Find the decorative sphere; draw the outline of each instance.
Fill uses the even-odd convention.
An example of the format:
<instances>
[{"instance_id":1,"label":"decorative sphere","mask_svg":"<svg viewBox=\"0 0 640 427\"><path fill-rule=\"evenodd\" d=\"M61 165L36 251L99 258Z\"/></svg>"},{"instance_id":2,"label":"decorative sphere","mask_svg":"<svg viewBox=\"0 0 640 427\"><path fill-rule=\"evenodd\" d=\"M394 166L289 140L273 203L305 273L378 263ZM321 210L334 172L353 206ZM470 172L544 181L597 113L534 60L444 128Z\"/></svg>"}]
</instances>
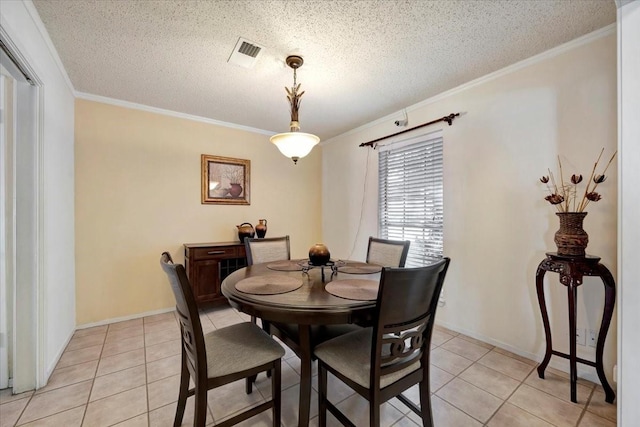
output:
<instances>
[{"instance_id":1,"label":"decorative sphere","mask_svg":"<svg viewBox=\"0 0 640 427\"><path fill-rule=\"evenodd\" d=\"M309 249L309 259L311 264L315 266L320 266L324 265L328 263L330 259L330 253L328 249L325 245L321 243L317 243Z\"/></svg>"}]
</instances>

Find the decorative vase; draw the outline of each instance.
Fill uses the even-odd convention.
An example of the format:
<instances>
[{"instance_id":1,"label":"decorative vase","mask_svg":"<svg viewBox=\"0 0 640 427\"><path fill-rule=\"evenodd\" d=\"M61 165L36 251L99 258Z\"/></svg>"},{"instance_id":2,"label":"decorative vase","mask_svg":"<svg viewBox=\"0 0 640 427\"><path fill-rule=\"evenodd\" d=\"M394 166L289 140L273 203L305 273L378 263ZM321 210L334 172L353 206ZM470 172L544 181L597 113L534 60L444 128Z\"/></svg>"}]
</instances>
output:
<instances>
[{"instance_id":1,"label":"decorative vase","mask_svg":"<svg viewBox=\"0 0 640 427\"><path fill-rule=\"evenodd\" d=\"M255 227L256 234L258 238L264 238L266 234L267 230L267 220L265 219L259 219L259 222Z\"/></svg>"},{"instance_id":2,"label":"decorative vase","mask_svg":"<svg viewBox=\"0 0 640 427\"><path fill-rule=\"evenodd\" d=\"M583 221L588 212L557 212L560 222L560 228L555 234L554 240L556 244L558 255L573 256L585 256L585 252L588 242L588 235L583 228Z\"/></svg>"},{"instance_id":3,"label":"decorative vase","mask_svg":"<svg viewBox=\"0 0 640 427\"><path fill-rule=\"evenodd\" d=\"M255 232L253 226L249 223L244 223L240 225L237 225L238 231L238 236L241 243L245 243L244 242L245 237L253 238L255 234Z\"/></svg>"},{"instance_id":4,"label":"decorative vase","mask_svg":"<svg viewBox=\"0 0 640 427\"><path fill-rule=\"evenodd\" d=\"M229 193L232 197L236 198L239 197L243 190L242 186L240 184L236 183L231 183L230 186Z\"/></svg>"},{"instance_id":5,"label":"decorative vase","mask_svg":"<svg viewBox=\"0 0 640 427\"><path fill-rule=\"evenodd\" d=\"M315 266L320 266L324 265L328 263L330 259L330 253L328 249L325 245L321 243L317 243L309 249L309 259L311 264Z\"/></svg>"}]
</instances>

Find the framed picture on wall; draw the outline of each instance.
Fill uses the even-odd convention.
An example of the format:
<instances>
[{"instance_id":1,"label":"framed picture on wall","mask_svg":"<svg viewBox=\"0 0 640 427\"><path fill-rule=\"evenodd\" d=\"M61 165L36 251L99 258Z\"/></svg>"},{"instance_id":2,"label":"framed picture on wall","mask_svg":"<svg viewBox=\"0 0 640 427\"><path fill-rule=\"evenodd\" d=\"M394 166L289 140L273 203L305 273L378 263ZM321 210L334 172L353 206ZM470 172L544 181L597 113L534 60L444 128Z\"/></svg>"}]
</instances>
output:
<instances>
[{"instance_id":1,"label":"framed picture on wall","mask_svg":"<svg viewBox=\"0 0 640 427\"><path fill-rule=\"evenodd\" d=\"M201 204L209 204L250 205L250 160L232 158L203 154L201 157L201 172L202 176L201 185Z\"/></svg>"}]
</instances>

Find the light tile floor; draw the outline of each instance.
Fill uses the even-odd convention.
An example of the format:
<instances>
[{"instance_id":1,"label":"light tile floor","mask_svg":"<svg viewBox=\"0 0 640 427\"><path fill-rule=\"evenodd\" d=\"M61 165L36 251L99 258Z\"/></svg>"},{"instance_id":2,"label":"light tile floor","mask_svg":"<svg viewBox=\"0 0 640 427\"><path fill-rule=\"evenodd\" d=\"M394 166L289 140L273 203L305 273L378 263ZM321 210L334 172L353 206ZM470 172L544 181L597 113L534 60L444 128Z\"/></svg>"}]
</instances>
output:
<instances>
[{"instance_id":1,"label":"light tile floor","mask_svg":"<svg viewBox=\"0 0 640 427\"><path fill-rule=\"evenodd\" d=\"M12 395L8 389L0 392L0 427L19 426L91 426L150 427L172 425L177 400L180 366L180 330L172 312L143 318L76 331L46 386L38 391ZM431 377L432 405L436 427L489 426L493 427L554 426L606 427L616 425L616 406L605 403L602 388L584 380L578 382L578 405L569 401L569 383L567 374L549 368L545 380L538 379L535 369L537 363L468 337L436 326L433 338ZM245 394L243 381L208 392L208 424L212 425L270 397L270 382L262 373L251 396ZM288 348L282 368L282 425L288 427L297 425L300 362ZM329 377L329 398L359 426L368 425L367 402L334 378ZM396 399L384 404L382 410L382 426L421 426L421 420ZM239 322L248 320L248 316L227 307L201 312L201 319L205 332ZM271 412L264 413L244 422L242 426L271 426ZM317 426L317 375L313 380L311 426ZM192 425L193 403L190 398L183 425ZM406 394L418 403L417 386ZM329 414L329 425L339 425Z\"/></svg>"}]
</instances>

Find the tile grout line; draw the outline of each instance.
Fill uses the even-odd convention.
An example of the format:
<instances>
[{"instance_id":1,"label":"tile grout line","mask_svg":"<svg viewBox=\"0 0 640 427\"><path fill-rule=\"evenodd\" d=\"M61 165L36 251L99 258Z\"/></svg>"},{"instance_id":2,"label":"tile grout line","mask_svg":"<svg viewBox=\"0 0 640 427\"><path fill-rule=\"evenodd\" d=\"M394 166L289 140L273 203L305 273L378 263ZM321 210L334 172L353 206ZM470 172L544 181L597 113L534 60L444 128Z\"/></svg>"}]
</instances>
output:
<instances>
[{"instance_id":1,"label":"tile grout line","mask_svg":"<svg viewBox=\"0 0 640 427\"><path fill-rule=\"evenodd\" d=\"M97 376L98 369L102 358L102 354L104 350L104 346L106 345L106 339L110 326L108 326L106 331L105 336L103 341L101 350L93 377L91 381L91 386L87 398L80 425L81 426L83 425L88 411L89 404Z\"/></svg>"},{"instance_id":2,"label":"tile grout line","mask_svg":"<svg viewBox=\"0 0 640 427\"><path fill-rule=\"evenodd\" d=\"M531 370L527 374L514 389L498 408L487 421L487 423L483 425L487 426L489 422L493 419L500 410L517 391L525 382L531 373L535 370L537 366L533 366ZM531 415L538 419L542 420L544 422L548 422L539 417L512 403L510 404ZM518 360L515 357L514 360ZM504 355L508 357L510 356Z\"/></svg>"},{"instance_id":3,"label":"tile grout line","mask_svg":"<svg viewBox=\"0 0 640 427\"><path fill-rule=\"evenodd\" d=\"M35 390L34 390L30 397L26 398L29 399L29 400L20 412L20 413L16 420L14 424L14 426L17 426L20 419L24 414L25 411L31 401L35 395ZM15 400L18 401L22 399L20 399ZM12 402L7 402L10 403Z\"/></svg>"},{"instance_id":4,"label":"tile grout line","mask_svg":"<svg viewBox=\"0 0 640 427\"><path fill-rule=\"evenodd\" d=\"M458 334L445 341L438 346L437 345L434 349L430 349L430 352L436 348L440 348L451 353L463 358L472 362L471 364L455 375L437 366L432 364L430 356L429 359L429 364L435 366L451 375L453 375L452 378L437 389L438 391L443 389L447 384L451 383L454 379L458 378L462 381L475 387L481 390L486 392L486 391L466 381L462 378L459 378L460 375L478 362L467 358L464 356L449 350L442 346L462 334ZM429 388L430 393L429 400L435 395L440 399L449 404L471 418L472 419L482 423L482 422L473 416L449 401L439 396L436 391L432 391L430 386ZM429 380L431 379L431 375L429 373Z\"/></svg>"},{"instance_id":5,"label":"tile grout line","mask_svg":"<svg viewBox=\"0 0 640 427\"><path fill-rule=\"evenodd\" d=\"M587 409L595 393L595 391L596 387L594 386L591 391L582 411L576 423L576 426L579 426L587 411Z\"/></svg>"},{"instance_id":6,"label":"tile grout line","mask_svg":"<svg viewBox=\"0 0 640 427\"><path fill-rule=\"evenodd\" d=\"M531 385L525 383L526 380L530 375L533 370L532 370L523 381L521 385L516 388L519 389L523 384L531 388L548 396L559 400L564 403L572 405L576 405L576 403L569 401L568 403L566 400ZM581 412L581 414L576 425L578 425L585 412L588 405L597 385L594 384L588 398L586 399L584 407ZM541 418L521 407L514 405L515 406L531 415L541 419ZM551 422L543 419L543 421L553 425ZM539 364L536 366L534 366L534 370L538 368ZM553 375L557 375L552 373ZM563 379L563 377L559 377Z\"/></svg>"},{"instance_id":7,"label":"tile grout line","mask_svg":"<svg viewBox=\"0 0 640 427\"><path fill-rule=\"evenodd\" d=\"M508 397L504 399L502 404L494 412L484 425L491 421L491 420L508 400L523 384L528 386L549 396L560 400L566 402L562 399L558 398L558 397L532 386L525 384L526 380L537 367L540 364L538 364L531 367L531 368L527 374L520 382L520 383ZM452 403L445 399L444 400L459 410L472 418L472 419L477 420L477 419L466 412ZM458 378L461 374L470 368L480 360L479 358L478 360L474 362L469 366L459 373L458 375L454 376L454 378ZM515 405L520 409L529 414L550 424L551 423L531 413L523 408L518 407L520 406ZM587 399L587 403L585 405L581 414L580 420L584 414L588 405L590 399ZM517 359L512 357L507 354L497 353L504 356L520 362L524 363ZM494 395L488 391L475 386L476 387L490 394L491 395L501 399L500 397ZM463 356L452 351L451 352L468 360L471 360ZM440 391L443 387L447 384L454 380L453 379L449 380L446 384L439 388ZM594 393L595 389L595 385L594 385L591 392L590 397ZM494 371L496 371L486 365L480 364L485 367ZM459 379L473 386L473 384L469 383L462 378ZM515 378L508 376L510 375L503 374L512 379L516 380ZM493 349L486 353L485 355L492 351ZM442 344L443 346L446 342ZM438 397L442 399L439 395ZM494 347L494 349L498 347ZM431 393L434 394L436 393Z\"/></svg>"},{"instance_id":8,"label":"tile grout line","mask_svg":"<svg viewBox=\"0 0 640 427\"><path fill-rule=\"evenodd\" d=\"M146 410L147 420L147 426L150 427L150 413L149 392L148 372L147 369L147 348L145 336L146 328L143 317L143 338L144 342L143 353L145 369L145 380L146 398L147 412Z\"/></svg>"},{"instance_id":9,"label":"tile grout line","mask_svg":"<svg viewBox=\"0 0 640 427\"><path fill-rule=\"evenodd\" d=\"M492 396L502 400L502 403L498 407L489 417L485 423L484 423L471 415L467 413L460 408L458 408L460 410L474 419L482 423L483 426L486 426L490 420L491 420L504 404L508 398L503 400L501 397L495 395L489 391L476 386L474 384L470 383L463 378L459 376L476 364L479 361L476 361L470 365L462 371L456 376L454 378L460 379L462 381L487 393ZM495 372L499 372L492 369L488 367L485 367ZM516 391L519 386L514 389L512 394ZM447 401L450 404L457 408L458 407ZM493 350L493 349L488 352L484 354L486 354ZM502 374L508 377L508 375ZM449 381L450 383L453 379Z\"/></svg>"},{"instance_id":10,"label":"tile grout line","mask_svg":"<svg viewBox=\"0 0 640 427\"><path fill-rule=\"evenodd\" d=\"M95 385L95 381L98 377L97 374L98 368L102 359L102 352L99 360L98 358L98 363L95 374L92 380L92 384L89 395L82 421L81 426L84 422L88 411L88 407L90 403L94 403L112 397L130 390L125 390L120 392L105 396L92 402L90 400L94 385ZM101 376L106 376L120 372L137 367L135 365L134 367L130 367L111 372ZM106 345L106 337L108 336L109 330L111 325L110 324L104 339L103 350ZM118 356L116 355L127 353L126 351L121 353L117 353L111 356ZM126 420L121 420L111 425L115 425ZM146 362L145 364L145 386L146 384ZM138 414L131 418L141 415L142 414ZM146 413L148 414L148 404ZM120 330L114 330L115 333ZM127 339L125 338L117 338L120 339ZM144 338L144 332L143 334L143 340ZM123 330L128 328L123 328ZM148 397L148 391L147 394Z\"/></svg>"},{"instance_id":11,"label":"tile grout line","mask_svg":"<svg viewBox=\"0 0 640 427\"><path fill-rule=\"evenodd\" d=\"M91 386L87 397L87 401L83 404L44 416L31 421L32 422L44 419L53 416L57 415L64 412L84 406L84 408L81 425L84 421L86 414L89 401L93 387L102 353L105 344L106 338L106 331L105 336L101 345L102 346L100 356L96 365L96 369L91 380ZM85 380L72 383L38 394L38 396L54 391L59 390L65 387L76 385L89 380ZM17 426L19 421L30 402L28 402L21 414L14 425ZM84 363L93 362L91 361L77 363L73 365L69 365L69 367L78 365ZM29 401L36 396L36 391L35 389ZM83 349L81 348L76 350Z\"/></svg>"}]
</instances>

